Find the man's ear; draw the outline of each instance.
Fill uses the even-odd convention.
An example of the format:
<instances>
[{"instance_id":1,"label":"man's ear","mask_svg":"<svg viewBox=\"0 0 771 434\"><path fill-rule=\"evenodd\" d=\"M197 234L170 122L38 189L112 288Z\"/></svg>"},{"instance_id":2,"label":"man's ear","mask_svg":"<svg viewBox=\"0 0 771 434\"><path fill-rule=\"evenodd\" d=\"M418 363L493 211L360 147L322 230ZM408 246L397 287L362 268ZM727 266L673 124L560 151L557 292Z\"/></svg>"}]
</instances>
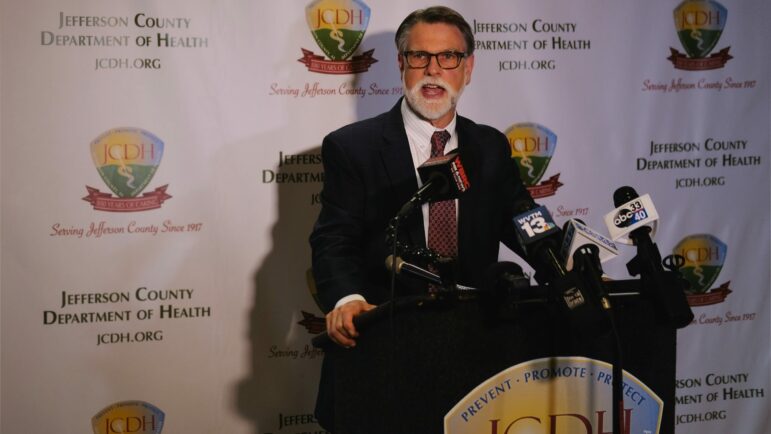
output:
<instances>
[{"instance_id":1,"label":"man's ear","mask_svg":"<svg viewBox=\"0 0 771 434\"><path fill-rule=\"evenodd\" d=\"M474 54L472 54L466 58L465 65L465 84L467 85L470 83L473 69L474 65Z\"/></svg>"}]
</instances>

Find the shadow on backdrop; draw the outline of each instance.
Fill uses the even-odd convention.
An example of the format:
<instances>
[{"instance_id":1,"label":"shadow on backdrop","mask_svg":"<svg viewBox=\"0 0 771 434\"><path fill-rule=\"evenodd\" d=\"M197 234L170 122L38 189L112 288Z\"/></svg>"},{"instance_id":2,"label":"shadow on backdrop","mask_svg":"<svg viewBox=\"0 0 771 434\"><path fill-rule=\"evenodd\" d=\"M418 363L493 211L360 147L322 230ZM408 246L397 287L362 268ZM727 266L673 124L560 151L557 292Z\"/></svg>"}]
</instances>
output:
<instances>
[{"instance_id":1,"label":"shadow on backdrop","mask_svg":"<svg viewBox=\"0 0 771 434\"><path fill-rule=\"evenodd\" d=\"M305 182L275 182L277 215L271 231L271 250L257 268L253 279L254 305L250 312L248 336L250 343L250 373L237 384L235 393L238 413L253 424L255 434L275 433L280 428L279 415L296 416L307 416L313 413L322 354L310 347L310 339L324 327L322 311L314 301L306 275L310 267L310 250L308 238L319 211L318 197L322 183L312 180ZM366 119L389 110L401 96L401 85L394 42L394 32L382 32L365 37L356 53L374 49L374 56L378 61L367 72L348 78L351 86L362 87L368 92L374 87L381 89L399 89L386 95L334 96L336 105L349 104L354 105L356 120ZM294 152L291 130L283 130L249 140L259 146L277 146L313 164L286 165L273 168L277 178L305 173L313 180L314 174L323 172L320 162L320 146ZM305 424L291 427L296 431L324 432L317 428ZM344 125L330 125L327 131L319 131L319 142L328 133ZM314 318L306 318L304 313L311 313ZM314 362L301 359L304 354Z\"/></svg>"},{"instance_id":2,"label":"shadow on backdrop","mask_svg":"<svg viewBox=\"0 0 771 434\"><path fill-rule=\"evenodd\" d=\"M401 80L397 60L397 52L394 40L395 32L380 32L365 38L360 46L366 47L368 50L374 48L378 62L371 67L370 71L363 74L358 74L353 77L352 85L364 87L367 92L371 90L373 84L379 89L397 89L401 90ZM401 96L401 91L397 94L381 95L376 96L368 95L363 98L356 98L356 120L361 120L376 116L390 109Z\"/></svg>"}]
</instances>

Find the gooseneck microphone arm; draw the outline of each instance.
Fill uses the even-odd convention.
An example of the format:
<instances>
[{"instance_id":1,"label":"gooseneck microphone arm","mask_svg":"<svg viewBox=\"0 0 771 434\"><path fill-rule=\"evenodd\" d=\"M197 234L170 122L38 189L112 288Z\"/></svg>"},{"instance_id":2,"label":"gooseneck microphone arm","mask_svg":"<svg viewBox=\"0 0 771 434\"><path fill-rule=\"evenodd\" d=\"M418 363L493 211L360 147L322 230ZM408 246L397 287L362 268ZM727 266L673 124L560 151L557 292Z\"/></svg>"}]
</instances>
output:
<instances>
[{"instance_id":1,"label":"gooseneck microphone arm","mask_svg":"<svg viewBox=\"0 0 771 434\"><path fill-rule=\"evenodd\" d=\"M411 213L416 208L429 200L438 193L442 193L448 191L448 181L446 176L439 172L433 172L428 179L423 185L401 208L396 217L397 219L405 217Z\"/></svg>"}]
</instances>

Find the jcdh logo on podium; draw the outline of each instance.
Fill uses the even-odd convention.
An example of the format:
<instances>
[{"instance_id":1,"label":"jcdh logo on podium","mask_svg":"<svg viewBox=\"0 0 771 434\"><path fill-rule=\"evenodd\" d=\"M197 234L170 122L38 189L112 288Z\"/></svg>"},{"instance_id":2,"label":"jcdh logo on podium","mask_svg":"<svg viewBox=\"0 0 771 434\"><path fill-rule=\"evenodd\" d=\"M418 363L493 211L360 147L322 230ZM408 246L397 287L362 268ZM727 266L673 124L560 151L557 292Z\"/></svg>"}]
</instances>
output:
<instances>
[{"instance_id":1,"label":"jcdh logo on podium","mask_svg":"<svg viewBox=\"0 0 771 434\"><path fill-rule=\"evenodd\" d=\"M152 404L142 401L124 401L112 404L102 410L92 418L92 426L94 434L160 434L163 428L165 417L165 413Z\"/></svg>"}]
</instances>

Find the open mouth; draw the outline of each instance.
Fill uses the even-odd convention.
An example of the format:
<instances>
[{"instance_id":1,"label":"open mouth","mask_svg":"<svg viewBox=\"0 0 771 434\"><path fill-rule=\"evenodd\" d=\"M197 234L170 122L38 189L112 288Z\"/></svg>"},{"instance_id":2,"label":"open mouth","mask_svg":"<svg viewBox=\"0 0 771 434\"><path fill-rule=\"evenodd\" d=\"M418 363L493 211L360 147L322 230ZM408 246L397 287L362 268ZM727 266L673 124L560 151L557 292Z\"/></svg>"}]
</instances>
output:
<instances>
[{"instance_id":1,"label":"open mouth","mask_svg":"<svg viewBox=\"0 0 771 434\"><path fill-rule=\"evenodd\" d=\"M446 90L443 86L435 84L426 84L421 87L421 92L424 98L430 99L437 98L441 98L446 94Z\"/></svg>"}]
</instances>

